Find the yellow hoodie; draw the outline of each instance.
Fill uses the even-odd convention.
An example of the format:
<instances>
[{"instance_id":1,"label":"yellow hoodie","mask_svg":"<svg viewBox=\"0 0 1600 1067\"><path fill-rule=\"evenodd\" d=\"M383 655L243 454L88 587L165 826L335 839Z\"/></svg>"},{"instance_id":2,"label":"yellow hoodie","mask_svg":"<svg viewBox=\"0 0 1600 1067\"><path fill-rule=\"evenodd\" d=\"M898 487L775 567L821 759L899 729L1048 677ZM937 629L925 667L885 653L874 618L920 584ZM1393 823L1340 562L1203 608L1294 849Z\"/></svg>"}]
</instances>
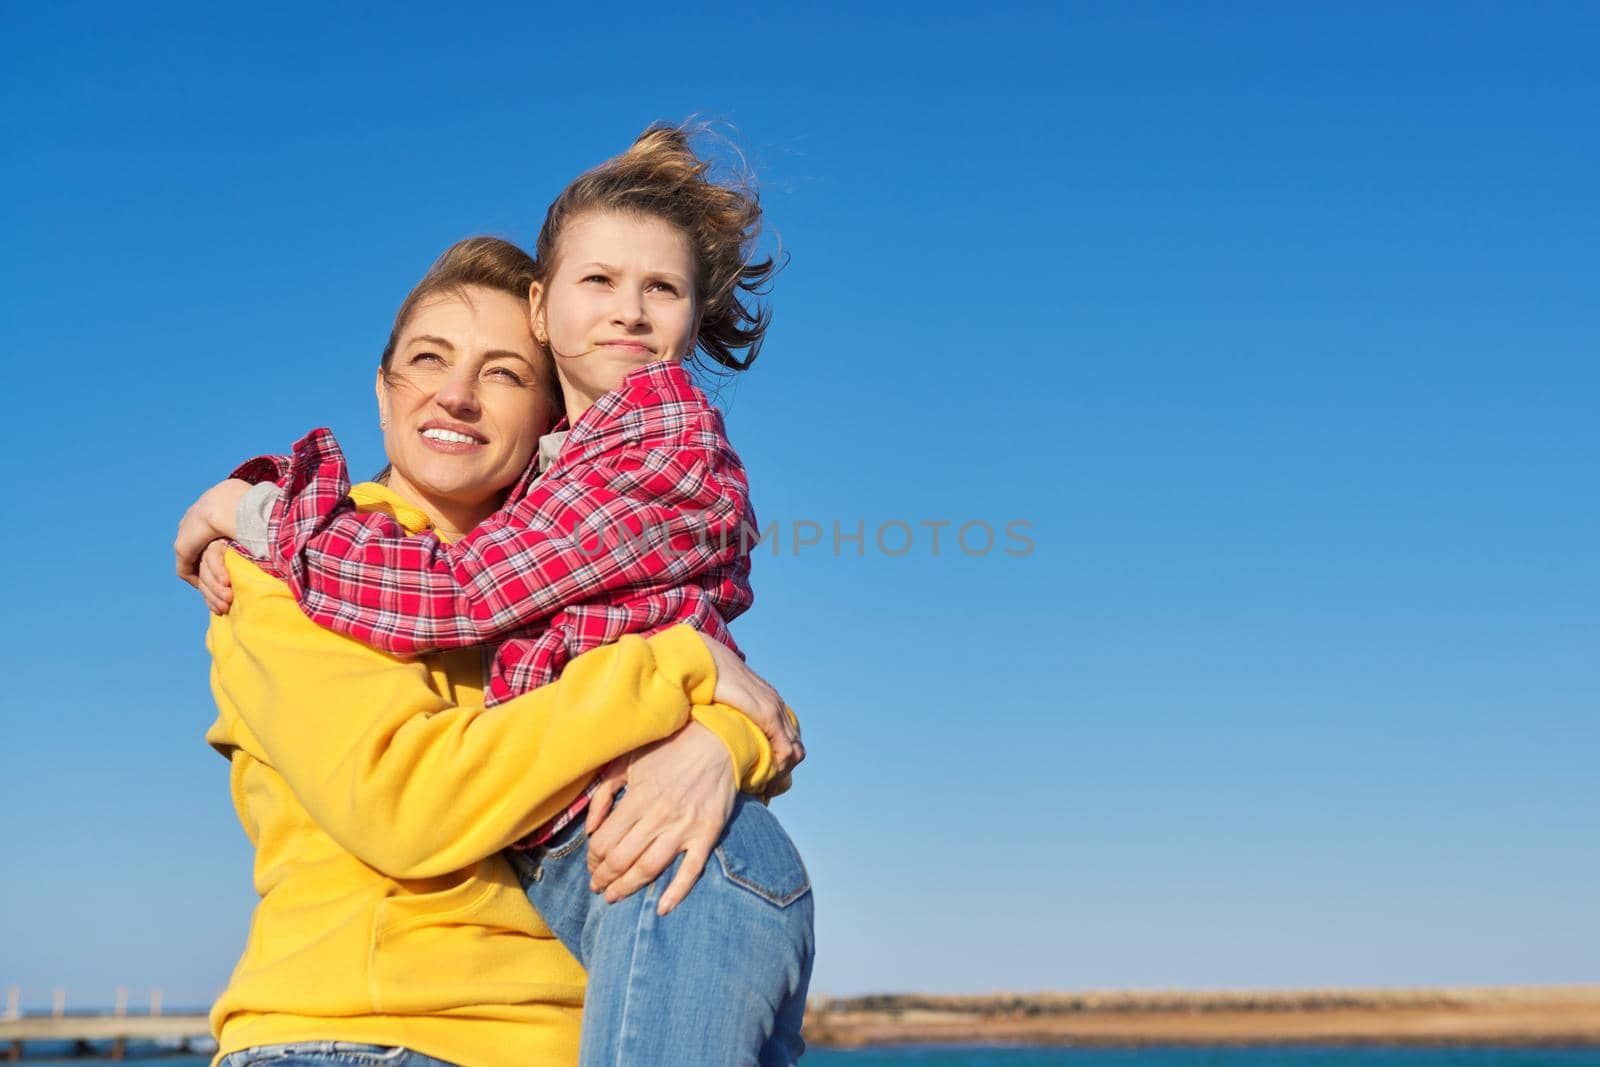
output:
<instances>
[{"instance_id":1,"label":"yellow hoodie","mask_svg":"<svg viewBox=\"0 0 1600 1067\"><path fill-rule=\"evenodd\" d=\"M219 711L206 740L231 760L230 785L236 811L256 850L253 881L260 896L244 953L210 1017L221 1055L249 1047L314 1039L398 1045L468 1067L576 1062L585 973L528 903L500 851L563 808L605 762L682 728L692 714L727 743L742 790L760 793L771 778L770 750L759 730L739 711L712 702L716 670L698 635L684 626L645 639L633 635L574 659L556 682L491 709L482 706L483 655L473 648L402 661L314 625L301 613L287 587L238 555L228 555L234 607L211 624L212 684ZM427 527L427 518L384 487L367 482L351 492L361 508L387 510L413 532Z\"/></svg>"}]
</instances>

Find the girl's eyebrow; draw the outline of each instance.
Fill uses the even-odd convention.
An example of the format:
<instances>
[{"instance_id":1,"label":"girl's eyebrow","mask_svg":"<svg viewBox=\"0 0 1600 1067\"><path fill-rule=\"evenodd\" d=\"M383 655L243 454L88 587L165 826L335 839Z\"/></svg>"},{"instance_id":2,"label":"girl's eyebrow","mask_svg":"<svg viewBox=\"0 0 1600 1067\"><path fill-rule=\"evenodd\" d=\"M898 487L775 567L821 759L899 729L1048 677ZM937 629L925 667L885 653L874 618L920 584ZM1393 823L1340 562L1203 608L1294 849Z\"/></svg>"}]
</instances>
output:
<instances>
[{"instance_id":1,"label":"girl's eyebrow","mask_svg":"<svg viewBox=\"0 0 1600 1067\"><path fill-rule=\"evenodd\" d=\"M578 266L579 272L586 272L596 270L612 274L620 273L620 267L598 261L591 261ZM687 285L688 278L673 271L652 271L647 273L648 277L673 281L681 285Z\"/></svg>"}]
</instances>

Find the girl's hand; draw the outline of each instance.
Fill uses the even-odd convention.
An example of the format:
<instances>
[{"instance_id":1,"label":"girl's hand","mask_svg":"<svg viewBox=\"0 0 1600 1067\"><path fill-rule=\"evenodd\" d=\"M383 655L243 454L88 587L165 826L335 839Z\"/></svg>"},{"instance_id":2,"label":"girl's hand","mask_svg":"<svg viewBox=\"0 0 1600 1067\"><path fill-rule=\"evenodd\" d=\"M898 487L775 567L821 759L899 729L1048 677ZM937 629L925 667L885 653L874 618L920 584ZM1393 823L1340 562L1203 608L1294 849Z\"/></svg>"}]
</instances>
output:
<instances>
[{"instance_id":1,"label":"girl's hand","mask_svg":"<svg viewBox=\"0 0 1600 1067\"><path fill-rule=\"evenodd\" d=\"M225 540L218 539L212 541L204 550L199 564L198 587L212 613L218 615L228 614L233 596L230 579L223 561L229 546Z\"/></svg>"},{"instance_id":2,"label":"girl's hand","mask_svg":"<svg viewBox=\"0 0 1600 1067\"><path fill-rule=\"evenodd\" d=\"M746 665L734 651L723 644L702 634L702 639L713 659L718 674L713 699L740 710L758 726L769 742L775 767L773 781L786 780L792 771L806 756L797 722L774 688Z\"/></svg>"},{"instance_id":3,"label":"girl's hand","mask_svg":"<svg viewBox=\"0 0 1600 1067\"><path fill-rule=\"evenodd\" d=\"M208 545L219 538L232 538L236 532L235 511L250 483L237 479L229 479L207 490L185 513L180 522L174 545L177 575L183 580L200 588L200 559Z\"/></svg>"},{"instance_id":4,"label":"girl's hand","mask_svg":"<svg viewBox=\"0 0 1600 1067\"><path fill-rule=\"evenodd\" d=\"M684 860L657 903L657 915L666 915L685 897L701 873L731 813L737 791L730 755L721 740L710 730L693 721L671 737L643 747L613 763L590 803L587 823L592 892L604 892L607 902L616 902L655 880L682 852ZM613 807L612 800L623 783L628 789Z\"/></svg>"}]
</instances>

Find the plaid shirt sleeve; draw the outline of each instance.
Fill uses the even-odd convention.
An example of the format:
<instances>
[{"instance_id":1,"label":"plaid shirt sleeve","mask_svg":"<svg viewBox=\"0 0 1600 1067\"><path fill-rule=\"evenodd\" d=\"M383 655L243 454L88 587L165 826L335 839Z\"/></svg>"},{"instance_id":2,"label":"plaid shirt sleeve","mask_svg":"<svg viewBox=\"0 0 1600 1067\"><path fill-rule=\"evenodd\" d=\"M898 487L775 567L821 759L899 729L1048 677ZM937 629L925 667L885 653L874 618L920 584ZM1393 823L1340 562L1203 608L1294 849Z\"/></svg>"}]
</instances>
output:
<instances>
[{"instance_id":1,"label":"plaid shirt sleeve","mask_svg":"<svg viewBox=\"0 0 1600 1067\"><path fill-rule=\"evenodd\" d=\"M544 621L566 607L594 601L644 598L718 572L713 598L728 619L749 605L747 538L751 529L746 472L728 442L719 413L708 405L685 413L681 404L628 411L627 430L565 468L561 461L510 505L479 525L461 541L446 545L435 535L407 536L393 519L379 512L356 513L348 498L349 480L336 444L326 431L316 431L297 445L271 531L275 558L298 601L312 621L400 656L483 643Z\"/></svg>"},{"instance_id":2,"label":"plaid shirt sleeve","mask_svg":"<svg viewBox=\"0 0 1600 1067\"><path fill-rule=\"evenodd\" d=\"M243 480L253 484L269 481L276 483L282 482L289 471L292 461L292 456L265 455L252 458L239 465L228 477Z\"/></svg>"}]
</instances>

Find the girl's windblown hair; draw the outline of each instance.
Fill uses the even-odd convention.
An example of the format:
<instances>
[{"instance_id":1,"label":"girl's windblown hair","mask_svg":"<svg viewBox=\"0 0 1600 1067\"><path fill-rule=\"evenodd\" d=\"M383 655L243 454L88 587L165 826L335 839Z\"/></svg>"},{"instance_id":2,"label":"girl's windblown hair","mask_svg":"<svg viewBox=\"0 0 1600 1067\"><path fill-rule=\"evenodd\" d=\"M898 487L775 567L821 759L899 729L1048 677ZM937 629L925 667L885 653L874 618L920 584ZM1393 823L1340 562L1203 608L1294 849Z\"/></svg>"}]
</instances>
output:
<instances>
[{"instance_id":1,"label":"girl's windblown hair","mask_svg":"<svg viewBox=\"0 0 1600 1067\"><path fill-rule=\"evenodd\" d=\"M690 140L698 130L657 124L646 129L626 152L588 171L570 184L551 205L535 247L541 281L553 274L565 226L574 219L595 212L614 212L659 218L683 232L691 242L696 260L696 297L700 319L696 347L718 366L735 372L749 368L759 353L772 312L750 298L765 295L781 264L772 257L753 259L763 217L758 194L748 179L725 184L711 177L711 161L697 154Z\"/></svg>"}]
</instances>

